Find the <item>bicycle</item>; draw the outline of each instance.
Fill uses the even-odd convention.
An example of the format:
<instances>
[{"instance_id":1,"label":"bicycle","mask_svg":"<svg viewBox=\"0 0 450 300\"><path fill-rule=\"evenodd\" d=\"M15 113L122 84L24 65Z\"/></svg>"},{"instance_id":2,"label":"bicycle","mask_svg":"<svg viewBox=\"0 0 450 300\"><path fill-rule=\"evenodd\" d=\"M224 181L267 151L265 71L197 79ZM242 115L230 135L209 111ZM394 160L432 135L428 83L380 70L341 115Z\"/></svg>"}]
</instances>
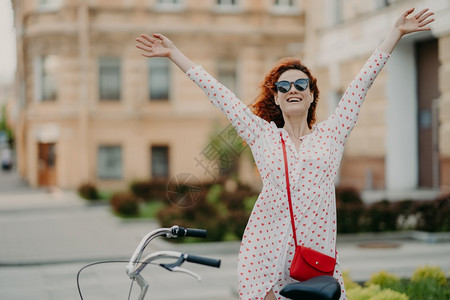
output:
<instances>
[{"instance_id":1,"label":"bicycle","mask_svg":"<svg viewBox=\"0 0 450 300\"><path fill-rule=\"evenodd\" d=\"M173 251L158 251L148 254L145 258L141 260L144 251L151 241L157 237L164 236L167 238L190 237L206 238L207 231L202 229L188 229L175 225L170 228L161 228L153 231L144 236L136 248L129 261L101 261L92 263L85 266L80 269L77 275L77 285L80 298L83 300L83 297L80 285L80 275L83 270L92 266L105 263L126 262L126 273L131 280L130 289L128 295L128 300L130 300L131 292L134 282L138 283L140 290L138 300L144 300L149 287L148 281L142 276L141 272L145 269L147 265L157 265L171 272L178 272L187 274L199 280L202 280L199 275L187 269L181 268L181 266L185 261L218 268L220 268L221 260ZM292 283L283 288L280 292L281 295L289 299L296 300L302 299L327 300L335 300L339 299L341 293L339 283L331 276L319 276L307 281ZM156 263L156 261L162 259L170 259L175 261L170 263Z\"/></svg>"},{"instance_id":2,"label":"bicycle","mask_svg":"<svg viewBox=\"0 0 450 300\"><path fill-rule=\"evenodd\" d=\"M100 264L115 263L122 263L127 262L126 273L131 281L128 296L128 300L130 300L134 282L138 283L140 290L138 300L144 299L150 286L148 282L141 274L147 265L157 265L169 271L184 273L200 280L202 279L199 275L187 269L180 267L185 262L189 262L219 268L221 263L221 260L173 251L157 251L149 254L141 260L144 251L151 241L157 237L164 236L167 238L192 237L205 238L208 231L201 229L191 229L180 227L175 225L170 228L161 228L152 231L143 237L134 252L129 261L100 261L89 264L83 267L78 271L77 278L77 285L80 298L84 300L80 284L80 275L82 271L89 267ZM165 263L158 263L155 261L171 259L173 262Z\"/></svg>"}]
</instances>

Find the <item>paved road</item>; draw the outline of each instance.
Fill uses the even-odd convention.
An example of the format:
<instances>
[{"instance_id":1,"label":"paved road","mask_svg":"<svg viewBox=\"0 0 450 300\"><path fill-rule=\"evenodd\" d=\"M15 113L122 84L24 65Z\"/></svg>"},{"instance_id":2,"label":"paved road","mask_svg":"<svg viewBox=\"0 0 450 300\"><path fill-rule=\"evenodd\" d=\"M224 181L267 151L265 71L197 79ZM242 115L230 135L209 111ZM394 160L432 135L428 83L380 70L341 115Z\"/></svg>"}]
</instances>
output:
<instances>
[{"instance_id":1,"label":"paved road","mask_svg":"<svg viewBox=\"0 0 450 300\"><path fill-rule=\"evenodd\" d=\"M70 191L50 191L29 189L14 173L0 173L0 299L11 300L33 299L40 300L74 300L79 298L76 286L76 275L79 269L88 262L111 259L127 260L142 236L158 226L154 221L125 222L112 216L107 206L89 206ZM450 272L450 243L427 243L395 236L375 236L341 237L338 245L343 269L350 270L350 275L354 280L361 281L367 280L372 273L383 269L402 276L410 276L415 268L427 264L440 266L445 272ZM152 296L148 299L212 299L225 300L236 299L236 277L238 242L179 245L171 244L159 239L151 246L149 250L178 250L222 259L222 267L218 269L189 265L190 269L194 270L204 278L200 284L193 278L171 273L162 269L152 268L144 276L150 279ZM81 273L81 283L86 300L119 299L127 299L129 283L124 270L125 263L120 264L98 265ZM376 242L375 246L396 246L391 248L361 248L363 242Z\"/></svg>"},{"instance_id":2,"label":"paved road","mask_svg":"<svg viewBox=\"0 0 450 300\"><path fill-rule=\"evenodd\" d=\"M40 300L60 299L69 300L79 299L76 283L76 275L79 269L88 263L103 260L128 260L142 237L150 231L158 227L155 221L125 221L112 216L107 205L88 205L74 193L70 191L60 191L34 190L28 187L13 173L0 173L0 299L11 300L35 299ZM171 250L218 258L223 261L220 269L198 266L191 264L184 265L199 274L203 278L202 282L185 275L171 273L159 267L154 267L145 272L146 277L150 282L149 299L214 299L225 300L236 299L236 269L239 242L182 245L169 243L161 239L157 239L149 246L149 251ZM130 281L125 273L126 262L106 265L100 265L87 269L81 273L80 281L85 300L118 299L127 299Z\"/></svg>"}]
</instances>

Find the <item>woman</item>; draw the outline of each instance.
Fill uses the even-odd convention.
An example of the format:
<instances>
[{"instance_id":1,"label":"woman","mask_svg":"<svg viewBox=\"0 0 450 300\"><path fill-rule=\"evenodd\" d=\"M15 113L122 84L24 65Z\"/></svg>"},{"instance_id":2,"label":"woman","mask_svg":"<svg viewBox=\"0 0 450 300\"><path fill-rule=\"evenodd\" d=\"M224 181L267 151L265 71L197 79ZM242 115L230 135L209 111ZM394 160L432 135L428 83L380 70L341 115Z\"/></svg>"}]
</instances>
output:
<instances>
[{"instance_id":1,"label":"woman","mask_svg":"<svg viewBox=\"0 0 450 300\"><path fill-rule=\"evenodd\" d=\"M168 57L194 82L205 92L213 104L222 111L251 148L263 182L263 187L248 222L240 248L238 266L240 299L283 299L279 292L285 285L294 281L289 275L289 269L295 250L286 191L285 172L281 139L285 141L297 237L298 243L333 257L336 255L336 215L334 182L344 149L344 144L357 118L360 106L369 88L385 64L396 45L403 35L414 32L428 30L427 25L433 21L430 17L433 13L424 10L411 17L414 9L410 9L399 18L387 37L370 58L348 88L333 115L323 122L315 125L315 111L319 94L316 80L300 61L292 58L281 61L264 79L261 93L251 109L242 103L236 96L188 58L166 37L160 34L142 35L137 38L138 48L144 51L142 55L146 57ZM333 273L342 286L342 299L347 299L338 262Z\"/></svg>"}]
</instances>

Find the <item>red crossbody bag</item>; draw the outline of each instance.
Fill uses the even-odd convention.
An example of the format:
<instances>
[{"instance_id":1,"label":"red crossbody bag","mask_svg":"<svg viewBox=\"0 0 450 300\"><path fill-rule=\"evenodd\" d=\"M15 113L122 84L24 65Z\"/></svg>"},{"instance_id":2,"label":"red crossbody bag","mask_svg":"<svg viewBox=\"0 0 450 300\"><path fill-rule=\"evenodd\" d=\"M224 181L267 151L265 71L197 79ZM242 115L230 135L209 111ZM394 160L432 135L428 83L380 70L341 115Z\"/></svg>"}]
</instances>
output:
<instances>
[{"instance_id":1,"label":"red crossbody bag","mask_svg":"<svg viewBox=\"0 0 450 300\"><path fill-rule=\"evenodd\" d=\"M286 186L289 205L293 236L296 248L293 260L290 267L290 277L299 281L305 281L314 277L322 275L328 275L332 276L336 265L336 258L327 255L307 247L299 245L298 246L292 206L290 186L289 179L288 166L285 143L282 137L281 138L285 167Z\"/></svg>"}]
</instances>

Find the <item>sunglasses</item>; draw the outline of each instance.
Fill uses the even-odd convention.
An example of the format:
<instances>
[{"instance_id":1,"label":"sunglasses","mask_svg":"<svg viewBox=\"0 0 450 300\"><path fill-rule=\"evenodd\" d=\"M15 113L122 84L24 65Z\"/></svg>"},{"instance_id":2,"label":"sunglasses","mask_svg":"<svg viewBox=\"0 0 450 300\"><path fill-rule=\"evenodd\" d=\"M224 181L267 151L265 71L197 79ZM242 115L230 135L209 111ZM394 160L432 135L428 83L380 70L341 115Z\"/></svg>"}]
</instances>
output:
<instances>
[{"instance_id":1,"label":"sunglasses","mask_svg":"<svg viewBox=\"0 0 450 300\"><path fill-rule=\"evenodd\" d=\"M303 91L307 89L308 87L309 79L305 78L300 78L293 82L285 81L286 80L280 81L275 83L275 87L276 86L278 91L282 93L287 93L291 88L292 84L294 84L294 87L299 91Z\"/></svg>"}]
</instances>

